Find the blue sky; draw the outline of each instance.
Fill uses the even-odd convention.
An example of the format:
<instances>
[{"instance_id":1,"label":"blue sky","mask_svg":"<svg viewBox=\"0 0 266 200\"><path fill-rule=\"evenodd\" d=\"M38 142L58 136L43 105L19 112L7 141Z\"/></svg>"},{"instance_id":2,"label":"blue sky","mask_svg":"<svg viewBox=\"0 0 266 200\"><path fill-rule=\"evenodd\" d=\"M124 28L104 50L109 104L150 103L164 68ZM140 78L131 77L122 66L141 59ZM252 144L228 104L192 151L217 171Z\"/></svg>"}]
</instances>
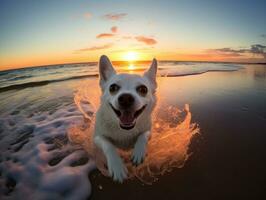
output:
<instances>
[{"instance_id":1,"label":"blue sky","mask_svg":"<svg viewBox=\"0 0 266 200\"><path fill-rule=\"evenodd\" d=\"M204 1L188 0L184 1L172 0L165 1L159 0L154 1L148 0L139 1L113 0L104 1L56 0L39 1L35 0L1 0L0 9L0 68L7 68L67 62L95 61L103 53L110 55L115 60L123 59L123 54L129 51L134 51L138 53L140 59L149 59L155 56L162 60L203 60L226 61L261 62L265 61L266 27L265 23L266 15L266 1L249 1L245 0L239 1L223 1L209 0ZM96 37L102 33L112 34L107 37ZM115 33L110 30L114 26L118 28ZM155 42L148 42L150 38Z\"/></svg>"}]
</instances>

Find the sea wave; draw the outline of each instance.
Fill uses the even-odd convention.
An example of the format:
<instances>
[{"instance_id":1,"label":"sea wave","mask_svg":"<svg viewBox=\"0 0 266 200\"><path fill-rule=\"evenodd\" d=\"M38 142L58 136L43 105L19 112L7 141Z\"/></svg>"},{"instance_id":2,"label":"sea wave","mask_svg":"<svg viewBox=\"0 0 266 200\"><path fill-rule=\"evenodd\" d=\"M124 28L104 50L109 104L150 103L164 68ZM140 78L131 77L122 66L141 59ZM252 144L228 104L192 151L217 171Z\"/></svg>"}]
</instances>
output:
<instances>
[{"instance_id":1,"label":"sea wave","mask_svg":"<svg viewBox=\"0 0 266 200\"><path fill-rule=\"evenodd\" d=\"M0 82L0 93L11 90L15 90L24 89L30 87L35 87L42 86L53 83L71 80L89 78L98 76L98 68L97 64L93 63L94 64L72 64L64 65L46 66L33 68L29 68L23 69L0 72L1 77ZM244 66L235 64L209 63L181 62L168 61L164 62L160 62L158 70L158 76L167 77L189 76L193 75L197 75L209 72L214 72L235 71L240 69ZM120 73L141 73L148 68L149 63L144 64L124 64L119 65L115 65L116 70Z\"/></svg>"},{"instance_id":2,"label":"sea wave","mask_svg":"<svg viewBox=\"0 0 266 200\"><path fill-rule=\"evenodd\" d=\"M23 89L30 87L34 87L43 86L52 83L56 82L60 82L70 80L80 79L93 77L97 77L99 75L95 74L91 74L89 75L85 75L69 77L65 78L52 80L48 80L32 82L28 82L20 84L11 85L3 87L0 88L0 93L3 92L10 90L14 90Z\"/></svg>"}]
</instances>

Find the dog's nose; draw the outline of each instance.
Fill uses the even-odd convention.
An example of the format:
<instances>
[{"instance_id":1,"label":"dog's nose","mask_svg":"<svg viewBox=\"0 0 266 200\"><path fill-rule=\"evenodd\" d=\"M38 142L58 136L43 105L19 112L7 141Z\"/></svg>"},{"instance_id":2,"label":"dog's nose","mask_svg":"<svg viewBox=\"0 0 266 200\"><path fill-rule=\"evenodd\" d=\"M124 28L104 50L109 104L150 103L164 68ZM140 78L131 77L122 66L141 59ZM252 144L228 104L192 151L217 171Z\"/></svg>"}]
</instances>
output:
<instances>
[{"instance_id":1,"label":"dog's nose","mask_svg":"<svg viewBox=\"0 0 266 200\"><path fill-rule=\"evenodd\" d=\"M119 105L123 108L127 108L133 105L135 100L133 96L131 94L125 93L123 94L121 94L118 99L118 101Z\"/></svg>"}]
</instances>

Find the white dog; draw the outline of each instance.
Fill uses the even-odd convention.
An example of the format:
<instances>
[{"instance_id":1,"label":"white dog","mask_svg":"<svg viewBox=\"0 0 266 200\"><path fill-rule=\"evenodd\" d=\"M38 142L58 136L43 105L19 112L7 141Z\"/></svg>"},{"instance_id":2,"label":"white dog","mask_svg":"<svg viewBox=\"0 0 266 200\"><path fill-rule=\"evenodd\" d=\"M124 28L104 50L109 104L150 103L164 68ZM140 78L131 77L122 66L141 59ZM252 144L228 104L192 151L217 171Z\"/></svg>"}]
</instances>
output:
<instances>
[{"instance_id":1,"label":"white dog","mask_svg":"<svg viewBox=\"0 0 266 200\"><path fill-rule=\"evenodd\" d=\"M106 158L107 162L108 171L114 180L121 182L127 177L127 169L124 165L122 160L117 151L116 148L128 149L133 147L132 156L132 160L133 164L137 165L143 162L146 151L146 145L150 135L151 127L151 114L156 102L155 91L157 86L156 81L157 63L156 59L154 59L149 69L142 76L134 74L117 74L110 61L107 56L102 55L99 62L100 84L101 90L102 90L101 103L96 115L95 131L93 140L95 145L102 150Z\"/></svg>"}]
</instances>

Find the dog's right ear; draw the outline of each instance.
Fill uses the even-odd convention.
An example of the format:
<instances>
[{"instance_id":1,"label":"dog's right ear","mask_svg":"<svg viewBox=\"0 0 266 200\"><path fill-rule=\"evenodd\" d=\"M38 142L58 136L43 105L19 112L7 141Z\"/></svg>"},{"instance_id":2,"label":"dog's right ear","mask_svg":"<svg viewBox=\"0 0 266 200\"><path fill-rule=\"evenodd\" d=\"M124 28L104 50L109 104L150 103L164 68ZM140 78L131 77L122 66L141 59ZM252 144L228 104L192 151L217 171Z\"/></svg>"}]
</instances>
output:
<instances>
[{"instance_id":1,"label":"dog's right ear","mask_svg":"<svg viewBox=\"0 0 266 200\"><path fill-rule=\"evenodd\" d=\"M106 55L102 55L100 58L99 63L99 68L100 80L100 84L103 89L103 87L106 81L114 75L116 74L116 72L112 65L112 64L109 59Z\"/></svg>"}]
</instances>

